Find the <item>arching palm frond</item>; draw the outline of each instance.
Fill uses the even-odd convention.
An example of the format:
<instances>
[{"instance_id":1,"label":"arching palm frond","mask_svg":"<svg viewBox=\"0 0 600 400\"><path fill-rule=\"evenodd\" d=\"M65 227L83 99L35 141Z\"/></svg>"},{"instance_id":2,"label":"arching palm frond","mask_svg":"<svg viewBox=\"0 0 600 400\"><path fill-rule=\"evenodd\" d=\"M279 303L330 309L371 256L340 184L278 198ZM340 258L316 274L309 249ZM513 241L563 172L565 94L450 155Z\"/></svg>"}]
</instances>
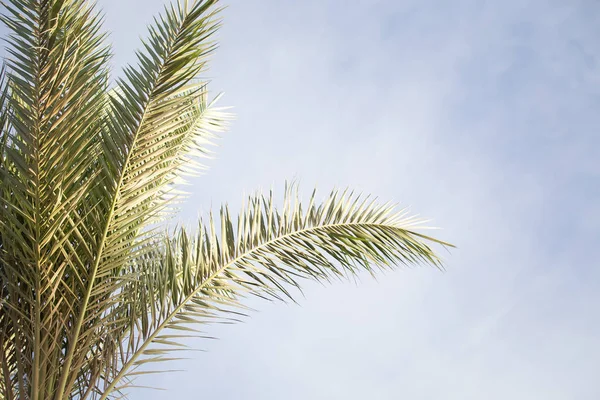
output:
<instances>
[{"instance_id":1,"label":"arching palm frond","mask_svg":"<svg viewBox=\"0 0 600 400\"><path fill-rule=\"evenodd\" d=\"M267 198L261 195L251 196L235 222L226 206L221 208L219 216L200 223L197 235L191 235L182 228L174 238L165 237L163 245L154 245L155 252L139 259L132 267L132 274L137 278L123 289L123 300L113 318L129 321L126 329L136 340L129 341L118 363L123 366L108 388L125 389L129 374L138 374L137 369L150 363L171 359L170 351L187 348L178 341L195 333L191 325L238 314L240 297L250 294L265 298L291 299L290 287L299 288L301 281L307 279L325 280L347 277L363 270L373 273L377 268L393 268L399 264L428 264L441 268L442 264L430 246L436 244L447 246L451 245L418 232L422 227L422 221L388 204L380 205L374 200L349 193L334 191L320 204L316 204L316 190L304 211L293 186L286 190L281 210L276 209L272 191Z\"/></svg>"}]
</instances>

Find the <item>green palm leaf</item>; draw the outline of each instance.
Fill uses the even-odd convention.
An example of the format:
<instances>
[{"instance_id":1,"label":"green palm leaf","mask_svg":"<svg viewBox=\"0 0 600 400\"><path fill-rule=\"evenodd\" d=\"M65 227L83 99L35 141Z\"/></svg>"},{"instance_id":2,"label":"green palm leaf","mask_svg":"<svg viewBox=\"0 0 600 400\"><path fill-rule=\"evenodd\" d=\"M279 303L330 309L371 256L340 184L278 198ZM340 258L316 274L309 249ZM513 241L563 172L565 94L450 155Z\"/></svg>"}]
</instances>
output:
<instances>
[{"instance_id":1,"label":"green palm leaf","mask_svg":"<svg viewBox=\"0 0 600 400\"><path fill-rule=\"evenodd\" d=\"M223 318L237 318L240 298L249 294L265 298L292 299L289 288L300 288L301 281L306 279L327 280L346 277L364 270L374 273L376 268L392 268L399 264L428 264L441 268L442 264L430 244L451 245L418 232L423 221L408 215L406 210L397 210L388 204L378 205L373 199L335 190L319 205L314 191L305 212L292 186L286 191L281 211L275 207L272 191L268 198L260 195L251 197L235 222L227 207L222 207L218 218L210 217L206 223L200 222L198 232L194 237L182 228L175 238L165 237L163 245L154 245L156 251L133 266L131 273L138 277L124 288L122 303L116 308L115 319L127 314L130 325L124 328L139 340L129 342L125 356L117 361L123 366L108 389L113 388L132 371L148 363L166 360L169 352L183 347L177 340L196 333L190 325Z\"/></svg>"}]
</instances>

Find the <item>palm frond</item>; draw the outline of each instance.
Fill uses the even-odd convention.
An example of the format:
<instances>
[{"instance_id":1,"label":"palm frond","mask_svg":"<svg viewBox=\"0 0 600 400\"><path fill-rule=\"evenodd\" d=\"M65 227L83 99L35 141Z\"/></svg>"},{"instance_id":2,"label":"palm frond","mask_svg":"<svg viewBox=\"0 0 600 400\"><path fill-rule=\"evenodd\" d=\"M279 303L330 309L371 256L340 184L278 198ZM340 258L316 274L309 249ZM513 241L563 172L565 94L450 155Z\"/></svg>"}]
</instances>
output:
<instances>
[{"instance_id":1,"label":"palm frond","mask_svg":"<svg viewBox=\"0 0 600 400\"><path fill-rule=\"evenodd\" d=\"M68 327L67 321L71 305L79 299L66 287L65 277L84 266L75 263L73 257L65 257L65 243L79 243L79 207L88 201L87 194L91 185L90 172L100 149L97 138L100 132L100 123L96 116L104 106L106 97L108 50L103 43L105 35L100 32L101 17L93 11L91 2L80 0L8 0L3 3L5 11L1 18L10 31L7 62L8 74L8 107L3 113L5 120L2 134L4 145L0 178L2 185L0 196L0 220L2 279L7 294L3 298L12 328L15 346L8 348L9 358L17 364L19 392L34 399L51 396L46 384L59 370L56 366L62 350L61 338ZM32 311L15 315L16 309Z\"/></svg>"},{"instance_id":2,"label":"palm frond","mask_svg":"<svg viewBox=\"0 0 600 400\"><path fill-rule=\"evenodd\" d=\"M142 230L163 212L173 198L174 186L191 149L201 151L206 147L202 140L208 138L207 132L221 129L227 116L211 103L207 104L206 83L192 83L204 69L215 46L211 39L219 26L214 0L199 0L191 2L180 2L166 9L150 28L149 37L144 43L144 51L138 51L138 66L125 68L125 78L119 80L104 115L102 137L101 170L88 207L82 220L86 229L81 229L82 243L92 243L82 253L89 268L80 270L84 275L78 280L84 284L83 294L75 308L75 316L59 392L74 383L88 360L88 352L98 340L98 325L114 301L112 295L122 284L118 278L120 270L126 266L135 255L131 250L147 239L148 233Z\"/></svg>"},{"instance_id":3,"label":"palm frond","mask_svg":"<svg viewBox=\"0 0 600 400\"><path fill-rule=\"evenodd\" d=\"M130 322L128 332L135 340L128 342L119 363L123 366L108 388L113 389L129 373L148 363L166 360L171 351L181 349L180 338L197 332L189 325L224 318L238 318L241 297L250 294L264 298L293 299L289 288L299 288L303 279L329 280L333 278L346 278L363 270L373 273L380 268L393 268L400 264L407 265L428 264L441 268L442 264L430 244L451 245L418 232L422 227L422 221L388 204L378 205L375 200L348 192L333 191L321 204L316 204L316 191L312 195L305 212L294 188L286 189L282 210L276 209L272 193L267 197L260 195L250 197L246 206L234 223L227 207L222 207L218 218L210 217L206 223L200 222L198 233L193 237L183 228L174 239L166 238L162 249L139 259L131 272L136 278L123 289L121 307L115 315Z\"/></svg>"}]
</instances>

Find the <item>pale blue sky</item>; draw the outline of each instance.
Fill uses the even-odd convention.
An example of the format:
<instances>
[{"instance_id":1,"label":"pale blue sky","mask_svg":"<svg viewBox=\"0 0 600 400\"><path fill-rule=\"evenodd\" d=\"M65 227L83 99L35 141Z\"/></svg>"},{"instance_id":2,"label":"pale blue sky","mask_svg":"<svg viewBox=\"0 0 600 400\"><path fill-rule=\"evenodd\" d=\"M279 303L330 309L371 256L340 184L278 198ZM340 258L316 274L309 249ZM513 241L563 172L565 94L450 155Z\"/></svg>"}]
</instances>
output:
<instances>
[{"instance_id":1,"label":"pale blue sky","mask_svg":"<svg viewBox=\"0 0 600 400\"><path fill-rule=\"evenodd\" d=\"M377 282L364 275L358 284L308 285L300 306L252 301L252 306L261 309L244 324L209 328L221 340L195 343L208 352L190 354L191 359L167 367L187 370L140 381L169 391L132 390L130 399L306 399L587 400L600 399L600 384L595 382L600 366L600 245L600 133L600 2L591 0L571 1L513 0L498 1L306 0L223 0L228 7L220 37L221 45L210 71L213 91L224 91L223 105L234 105L237 119L222 141L208 175L194 180L181 220L187 222L223 201L239 206L243 194L275 184L280 189L285 179L298 178L307 193L316 184L325 192L333 186L348 186L407 204L445 229L438 235L460 247L447 255L447 273L425 268L382 274ZM114 44L116 68L131 60L150 17L160 10L163 0L100 0Z\"/></svg>"},{"instance_id":2,"label":"pale blue sky","mask_svg":"<svg viewBox=\"0 0 600 400\"><path fill-rule=\"evenodd\" d=\"M600 226L600 69L600 3L595 1L358 1L228 1L220 48L210 72L214 91L224 91L223 105L233 105L238 118L222 142L209 174L194 181L193 194L184 211L185 222L225 200L238 206L244 193L298 176L306 192L316 184L323 190L346 185L407 204L445 229L439 234L460 246L447 256L447 273L425 268L386 274L377 283L364 276L359 284L309 285L300 306L252 302L260 311L244 324L210 328L221 340L197 344L208 352L191 354L192 359L169 366L188 370L139 382L168 388L168 392L135 391L131 399L199 398L280 400L370 399L525 400L590 400L600 398L600 384L595 382L600 365L600 273L598 269ZM116 52L115 65L128 61L149 18L159 10L163 0L101 0Z\"/></svg>"}]
</instances>

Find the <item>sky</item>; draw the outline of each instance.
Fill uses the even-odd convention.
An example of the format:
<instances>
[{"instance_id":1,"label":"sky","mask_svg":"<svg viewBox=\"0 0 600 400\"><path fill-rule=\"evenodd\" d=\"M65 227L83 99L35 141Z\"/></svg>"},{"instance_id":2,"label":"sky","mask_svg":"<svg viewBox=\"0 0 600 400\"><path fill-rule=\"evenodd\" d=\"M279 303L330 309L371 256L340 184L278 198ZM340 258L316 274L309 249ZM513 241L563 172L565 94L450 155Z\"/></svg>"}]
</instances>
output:
<instances>
[{"instance_id":1,"label":"sky","mask_svg":"<svg viewBox=\"0 0 600 400\"><path fill-rule=\"evenodd\" d=\"M600 113L600 2L590 1L456 1L342 0L333 1L227 0L219 48L208 73L214 93L223 92L222 105L233 106L237 118L221 142L208 174L193 181L180 221L187 222L226 201L236 208L245 194L296 178L307 193L316 185L324 194L333 187L350 187L407 205L442 228L438 235L459 247L444 255L447 270L443 273L431 268L400 270L379 276L376 282L365 274L356 283L308 284L299 305L251 301L258 310L244 324L210 327L219 340L196 343L204 351L167 367L186 371L157 375L138 384L161 387L168 391L134 390L131 399L197 398L287 400L363 399L532 400L600 399L600 385L595 381L600 367L600 268L600 164L598 160ZM133 60L132 53L152 16L161 10L163 0L101 0L115 53L115 69Z\"/></svg>"},{"instance_id":2,"label":"sky","mask_svg":"<svg viewBox=\"0 0 600 400\"><path fill-rule=\"evenodd\" d=\"M477 1L329 0L282 1L278 0L225 0L224 25L219 35L220 47L207 74L213 93L225 92L221 104L234 107L236 119L222 139L208 174L192 180L191 195L177 221L187 223L226 201L236 209L246 194L273 186L281 191L284 180L297 179L306 194L317 185L323 195L333 187L349 187L409 206L443 229L435 234L459 247L443 254L446 272L427 267L386 272L374 280L364 273L357 282L307 285L298 305L251 300L249 304L259 310L242 324L209 327L219 340L193 343L206 352L190 353L188 360L171 363L168 368L186 371L141 378L138 384L160 387L167 391L131 390L130 399L215 398L226 400L374 399L519 400L590 400L600 398L597 373L600 369L600 245L600 133L600 2L591 0L550 1L534 0ZM114 47L115 74L128 62L163 0L99 0Z\"/></svg>"}]
</instances>

